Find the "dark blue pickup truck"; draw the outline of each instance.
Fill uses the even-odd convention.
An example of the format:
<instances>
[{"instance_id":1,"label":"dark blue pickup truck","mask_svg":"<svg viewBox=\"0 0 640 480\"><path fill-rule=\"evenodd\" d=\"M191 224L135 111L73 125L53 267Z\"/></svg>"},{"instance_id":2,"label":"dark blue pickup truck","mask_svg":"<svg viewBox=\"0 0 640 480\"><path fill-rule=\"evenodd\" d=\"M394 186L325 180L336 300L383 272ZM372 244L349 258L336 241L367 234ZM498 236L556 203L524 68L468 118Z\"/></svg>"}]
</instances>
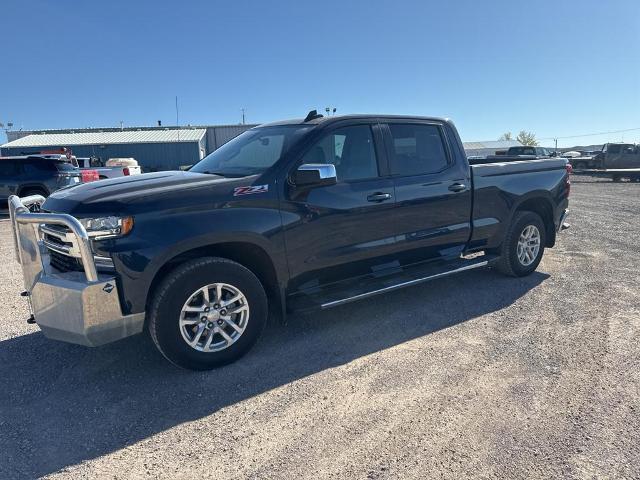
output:
<instances>
[{"instance_id":1,"label":"dark blue pickup truck","mask_svg":"<svg viewBox=\"0 0 640 480\"><path fill-rule=\"evenodd\" d=\"M25 292L33 312L32 318L49 338L95 346L148 330L159 350L174 364L193 369L207 369L236 360L256 342L271 315L284 319L289 312L331 307L462 271L489 266L516 277L534 272L546 247L552 247L564 225L571 185L565 159L528 160L470 167L454 125L448 120L426 117L365 115L324 118L312 111L305 119L266 124L247 131L200 161L187 172L163 172L106 180L63 189L50 196L37 213L27 211L30 205L45 201L39 196L9 198L17 258L24 272Z\"/></svg>"}]
</instances>

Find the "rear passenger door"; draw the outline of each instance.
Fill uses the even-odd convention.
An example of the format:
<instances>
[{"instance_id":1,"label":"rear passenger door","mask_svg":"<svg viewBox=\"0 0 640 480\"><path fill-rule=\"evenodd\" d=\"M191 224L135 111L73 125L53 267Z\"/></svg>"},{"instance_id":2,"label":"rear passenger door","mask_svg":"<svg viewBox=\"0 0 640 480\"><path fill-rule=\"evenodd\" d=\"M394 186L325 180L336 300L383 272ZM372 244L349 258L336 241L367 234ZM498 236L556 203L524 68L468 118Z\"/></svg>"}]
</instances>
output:
<instances>
[{"instance_id":1,"label":"rear passenger door","mask_svg":"<svg viewBox=\"0 0 640 480\"><path fill-rule=\"evenodd\" d=\"M393 220L397 230L396 240L403 263L410 263L424 260L459 256L465 247L471 232L470 222L472 199L471 182L469 168L461 158L456 158L454 148L447 138L447 125L434 122L409 122L400 120L396 122L388 122L384 129L390 172L394 182L396 205Z\"/></svg>"}]
</instances>

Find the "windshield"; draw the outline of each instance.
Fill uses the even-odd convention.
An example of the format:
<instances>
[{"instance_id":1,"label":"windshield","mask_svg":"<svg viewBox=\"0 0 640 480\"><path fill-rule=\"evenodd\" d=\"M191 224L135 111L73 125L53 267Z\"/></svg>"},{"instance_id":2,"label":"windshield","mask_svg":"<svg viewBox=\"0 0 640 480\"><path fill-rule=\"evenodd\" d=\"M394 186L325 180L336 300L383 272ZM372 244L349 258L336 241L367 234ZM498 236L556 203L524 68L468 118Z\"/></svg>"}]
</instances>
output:
<instances>
[{"instance_id":1,"label":"windshield","mask_svg":"<svg viewBox=\"0 0 640 480\"><path fill-rule=\"evenodd\" d=\"M305 125L284 125L279 126L256 128L247 131L217 149L191 168L190 172L217 174L225 176L243 176L261 173L276 163L289 148L305 133L314 127Z\"/></svg>"}]
</instances>

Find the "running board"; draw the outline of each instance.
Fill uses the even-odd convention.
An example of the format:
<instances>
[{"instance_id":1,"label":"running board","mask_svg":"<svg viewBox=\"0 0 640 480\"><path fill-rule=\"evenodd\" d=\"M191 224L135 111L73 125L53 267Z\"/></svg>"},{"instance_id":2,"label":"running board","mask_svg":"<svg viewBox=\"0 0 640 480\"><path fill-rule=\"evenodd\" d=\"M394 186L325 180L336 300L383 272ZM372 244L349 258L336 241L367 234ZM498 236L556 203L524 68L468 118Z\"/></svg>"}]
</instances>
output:
<instances>
[{"instance_id":1,"label":"running board","mask_svg":"<svg viewBox=\"0 0 640 480\"><path fill-rule=\"evenodd\" d=\"M372 276L364 278L357 282L352 279L328 286L324 288L297 292L288 298L290 309L294 311L303 311L315 309L326 309L407 287L466 271L488 266L499 257L495 255L485 255L469 259L462 258L447 262L433 262L422 264L382 276Z\"/></svg>"}]
</instances>

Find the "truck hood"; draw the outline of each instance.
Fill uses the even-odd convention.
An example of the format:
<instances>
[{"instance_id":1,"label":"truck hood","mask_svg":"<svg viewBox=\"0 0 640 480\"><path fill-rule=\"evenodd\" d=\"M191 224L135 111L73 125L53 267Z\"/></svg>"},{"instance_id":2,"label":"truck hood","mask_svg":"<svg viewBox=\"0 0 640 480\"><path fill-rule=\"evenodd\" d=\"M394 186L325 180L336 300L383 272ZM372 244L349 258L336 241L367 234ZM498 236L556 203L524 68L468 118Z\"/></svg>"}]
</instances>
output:
<instances>
[{"instance_id":1,"label":"truck hood","mask_svg":"<svg viewBox=\"0 0 640 480\"><path fill-rule=\"evenodd\" d=\"M202 190L202 202L217 202L233 197L233 188L242 185L250 185L255 177L228 178L215 175L176 171L168 171L102 180L83 184L59 190L52 194L43 205L44 211L73 214L80 217L90 215L112 215L140 213L149 209L159 210L180 208L186 203L193 207L194 196L198 197L198 190Z\"/></svg>"}]
</instances>

